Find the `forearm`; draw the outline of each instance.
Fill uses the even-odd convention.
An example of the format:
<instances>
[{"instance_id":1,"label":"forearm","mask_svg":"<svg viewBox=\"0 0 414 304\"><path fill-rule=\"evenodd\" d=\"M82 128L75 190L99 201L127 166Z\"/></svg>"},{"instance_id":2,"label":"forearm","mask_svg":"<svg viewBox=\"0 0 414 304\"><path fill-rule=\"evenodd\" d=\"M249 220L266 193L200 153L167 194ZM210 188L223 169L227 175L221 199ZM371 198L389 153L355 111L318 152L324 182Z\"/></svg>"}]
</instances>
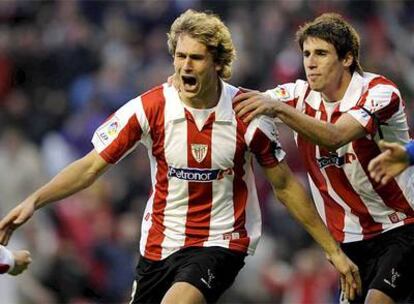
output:
<instances>
[{"instance_id":1,"label":"forearm","mask_svg":"<svg viewBox=\"0 0 414 304\"><path fill-rule=\"evenodd\" d=\"M90 186L104 171L106 167L101 165L98 166L91 158L96 157L96 155L90 155L96 152L92 152L83 158L82 158L72 163L55 176L52 180L36 191L26 199L33 202L36 209L38 209L49 203L62 199Z\"/></svg>"},{"instance_id":2,"label":"forearm","mask_svg":"<svg viewBox=\"0 0 414 304\"><path fill-rule=\"evenodd\" d=\"M274 106L276 116L292 129L308 140L317 145L323 146L329 149L335 149L344 144L341 133L334 124L324 121L320 121L309 116L282 102L276 102Z\"/></svg>"},{"instance_id":3,"label":"forearm","mask_svg":"<svg viewBox=\"0 0 414 304\"><path fill-rule=\"evenodd\" d=\"M313 203L301 185L295 180L291 180L288 187L284 189L279 189L275 191L275 194L280 201L285 205L289 212L305 229L329 256L339 253L340 249L338 245L329 232L319 215Z\"/></svg>"}]
</instances>

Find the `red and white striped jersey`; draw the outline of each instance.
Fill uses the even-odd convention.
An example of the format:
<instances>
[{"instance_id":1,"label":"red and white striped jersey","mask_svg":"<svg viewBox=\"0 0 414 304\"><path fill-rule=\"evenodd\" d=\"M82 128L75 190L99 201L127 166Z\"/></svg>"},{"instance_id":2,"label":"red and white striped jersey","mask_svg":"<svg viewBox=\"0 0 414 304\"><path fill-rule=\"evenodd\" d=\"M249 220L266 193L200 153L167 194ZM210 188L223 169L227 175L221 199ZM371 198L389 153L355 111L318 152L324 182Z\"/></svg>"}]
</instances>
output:
<instances>
[{"instance_id":1,"label":"red and white striped jersey","mask_svg":"<svg viewBox=\"0 0 414 304\"><path fill-rule=\"evenodd\" d=\"M295 132L295 139L307 169L310 185L314 200L320 215L337 241L344 242L351 242L370 238L378 234L405 224L414 222L414 191L413 168L406 171L385 186L380 185L370 178L367 168L369 161L380 153L378 146L379 137L378 126L374 119L374 115L378 119L383 136L387 141L405 143L409 141L408 127L404 110L404 104L399 91L394 83L382 76L369 73L360 74L354 73L343 99L330 110L327 103L323 101L320 93L310 89L307 82L298 79L295 83L284 84L266 92L272 96L319 120L334 123L344 113L348 113L360 123L366 131L366 135L343 146L334 152L330 152L324 148L313 144Z\"/></svg>"},{"instance_id":2,"label":"red and white striped jersey","mask_svg":"<svg viewBox=\"0 0 414 304\"><path fill-rule=\"evenodd\" d=\"M261 217L252 168L252 154L261 165L267 167L276 166L284 157L284 152L280 147L276 128L272 119L260 117L247 125L234 114L232 98L238 93L238 89L222 81L222 90L219 102L200 131L191 113L184 107L176 89L165 84L155 88L128 102L116 112L96 130L92 142L97 152L109 163L116 163L134 149L139 141L147 148L151 167L152 193L147 203L142 224L140 247L141 254L150 260L161 260L183 247L194 246L219 246L253 254L261 233Z\"/></svg>"}]
</instances>

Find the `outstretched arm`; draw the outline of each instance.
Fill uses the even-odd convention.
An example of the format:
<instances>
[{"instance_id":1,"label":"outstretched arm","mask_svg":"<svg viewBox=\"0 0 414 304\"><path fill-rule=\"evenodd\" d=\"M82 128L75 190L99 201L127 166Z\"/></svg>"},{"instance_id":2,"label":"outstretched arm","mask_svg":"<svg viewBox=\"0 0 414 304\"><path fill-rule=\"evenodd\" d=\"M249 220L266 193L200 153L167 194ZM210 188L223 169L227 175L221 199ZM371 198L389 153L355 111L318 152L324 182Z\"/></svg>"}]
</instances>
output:
<instances>
[{"instance_id":1,"label":"outstretched arm","mask_svg":"<svg viewBox=\"0 0 414 304\"><path fill-rule=\"evenodd\" d=\"M358 268L343 252L340 248L327 229L317 212L313 203L302 186L297 180L284 161L275 167L264 169L268 179L272 184L275 196L286 206L289 212L311 235L315 240L323 249L329 259L341 275L341 287L343 291L348 299L354 299L356 293L360 294L361 290L361 281Z\"/></svg>"},{"instance_id":2,"label":"outstretched arm","mask_svg":"<svg viewBox=\"0 0 414 304\"><path fill-rule=\"evenodd\" d=\"M381 182L383 185L389 182L390 180L398 175L412 164L414 159L414 142L411 142L405 146L395 143L391 143L383 141L379 141L379 147L383 152L379 155L370 161L368 168L371 177L377 182Z\"/></svg>"},{"instance_id":3,"label":"outstretched arm","mask_svg":"<svg viewBox=\"0 0 414 304\"><path fill-rule=\"evenodd\" d=\"M0 222L0 243L6 246L14 230L25 222L33 215L34 211L49 203L65 198L89 186L108 168L109 164L94 150L82 158L70 164L59 173L48 183L33 193L8 213Z\"/></svg>"},{"instance_id":4,"label":"outstretched arm","mask_svg":"<svg viewBox=\"0 0 414 304\"><path fill-rule=\"evenodd\" d=\"M244 121L248 122L258 115L266 115L272 117L277 117L292 129L312 142L317 145L323 146L331 150L335 150L353 140L361 137L365 135L365 131L359 122L350 115L345 113L334 123L320 121L303 113L283 102L277 100L266 94L255 91L243 93L236 96L234 102L239 104L234 108L238 116L245 117Z\"/></svg>"}]
</instances>

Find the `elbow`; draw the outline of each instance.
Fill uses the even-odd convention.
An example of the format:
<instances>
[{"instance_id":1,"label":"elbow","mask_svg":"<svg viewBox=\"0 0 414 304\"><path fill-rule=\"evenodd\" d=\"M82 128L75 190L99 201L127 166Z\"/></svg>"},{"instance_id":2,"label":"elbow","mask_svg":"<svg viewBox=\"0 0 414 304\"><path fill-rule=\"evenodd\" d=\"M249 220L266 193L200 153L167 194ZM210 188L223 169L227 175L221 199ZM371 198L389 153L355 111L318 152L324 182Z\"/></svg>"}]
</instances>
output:
<instances>
[{"instance_id":1,"label":"elbow","mask_svg":"<svg viewBox=\"0 0 414 304\"><path fill-rule=\"evenodd\" d=\"M330 151L334 151L338 149L347 143L343 135L332 125L331 131L330 131L328 136L327 137L324 141L320 143L320 145L326 148Z\"/></svg>"},{"instance_id":2,"label":"elbow","mask_svg":"<svg viewBox=\"0 0 414 304\"><path fill-rule=\"evenodd\" d=\"M89 170L84 176L84 180L82 184L83 184L84 188L86 188L90 186L96 181L99 176L99 173L93 170Z\"/></svg>"},{"instance_id":3,"label":"elbow","mask_svg":"<svg viewBox=\"0 0 414 304\"><path fill-rule=\"evenodd\" d=\"M337 139L333 139L333 140L328 141L330 142L323 143L320 145L331 151L333 151L332 152L337 150L344 145L343 141L341 141Z\"/></svg>"}]
</instances>

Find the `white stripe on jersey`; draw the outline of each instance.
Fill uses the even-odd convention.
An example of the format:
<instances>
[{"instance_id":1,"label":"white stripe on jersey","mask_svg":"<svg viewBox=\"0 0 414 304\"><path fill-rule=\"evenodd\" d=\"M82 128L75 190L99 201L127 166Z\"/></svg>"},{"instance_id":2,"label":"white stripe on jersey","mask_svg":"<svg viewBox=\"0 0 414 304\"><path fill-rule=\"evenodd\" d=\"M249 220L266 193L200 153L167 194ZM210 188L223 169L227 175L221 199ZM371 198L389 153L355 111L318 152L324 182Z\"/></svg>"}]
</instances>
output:
<instances>
[{"instance_id":1,"label":"white stripe on jersey","mask_svg":"<svg viewBox=\"0 0 414 304\"><path fill-rule=\"evenodd\" d=\"M186 222L188 207L188 194L187 181L175 178L168 178L168 194L166 200L166 206L164 210L164 220L163 224L166 228L164 232L165 237L162 244L162 259L176 251L185 244L185 234L186 226L182 224ZM174 115L178 110L175 102L177 97L174 93L172 89L164 88L164 92L166 101L165 108L165 126L164 151L167 164L176 168L188 168L187 151L187 122L184 120L178 123L174 120Z\"/></svg>"},{"instance_id":2,"label":"white stripe on jersey","mask_svg":"<svg viewBox=\"0 0 414 304\"><path fill-rule=\"evenodd\" d=\"M329 196L339 205L345 210L344 226L343 230L344 234L344 242L348 242L361 240L363 236L362 235L362 228L360 224L359 218L352 213L350 208L347 203L344 202L340 196L336 192L333 188L329 179L324 169L320 171L326 183ZM315 146L316 152L316 158L320 158L320 153L319 146ZM315 193L312 192L315 201ZM325 222L329 219L325 218L324 220ZM319 190L315 191L319 194ZM318 112L317 116L321 114ZM316 190L313 187L312 190Z\"/></svg>"},{"instance_id":3,"label":"white stripe on jersey","mask_svg":"<svg viewBox=\"0 0 414 304\"><path fill-rule=\"evenodd\" d=\"M391 221L388 216L395 212L395 211L389 208L384 202L374 189L372 185L360 163L361 162L354 162L347 164L343 165L343 170L349 181L350 180L358 180L358 184L353 185L354 190L358 193L363 194L359 196L362 201L367 208L370 215L376 223L382 223L382 228L385 229L390 224L394 225ZM352 145L349 145L348 149L348 153L354 153L356 156L356 152L353 149ZM400 219L404 219L406 217L405 214L398 212Z\"/></svg>"},{"instance_id":4,"label":"white stripe on jersey","mask_svg":"<svg viewBox=\"0 0 414 304\"><path fill-rule=\"evenodd\" d=\"M327 218L325 210L325 205L322 197L316 185L313 181L308 172L307 174L308 180L313 198L314 203L319 214L325 224L326 226L327 224Z\"/></svg>"},{"instance_id":5,"label":"white stripe on jersey","mask_svg":"<svg viewBox=\"0 0 414 304\"><path fill-rule=\"evenodd\" d=\"M234 174L225 174L221 180L214 180L213 183L212 208L211 212L209 238L204 244L206 246L210 246L217 245L218 240L222 246L228 247L230 240L223 240L223 235L232 232L235 221L234 215L233 192L234 191L233 186ZM223 170L234 168L234 157L236 149L237 124L214 124L212 132L212 150L211 161L212 168L220 168ZM221 204L222 200L228 202L227 204ZM221 166L224 164L229 165L225 167Z\"/></svg>"},{"instance_id":6,"label":"white stripe on jersey","mask_svg":"<svg viewBox=\"0 0 414 304\"><path fill-rule=\"evenodd\" d=\"M149 136L145 141L148 145L147 149L150 163L151 178L151 182L152 188L151 195L147 201L142 221L141 226L140 249L141 256L145 256L145 245L147 242L149 231L152 225L152 217L154 198L156 192L155 189L156 182L157 164L156 160L152 156L152 141ZM145 121L148 123L145 117Z\"/></svg>"}]
</instances>

